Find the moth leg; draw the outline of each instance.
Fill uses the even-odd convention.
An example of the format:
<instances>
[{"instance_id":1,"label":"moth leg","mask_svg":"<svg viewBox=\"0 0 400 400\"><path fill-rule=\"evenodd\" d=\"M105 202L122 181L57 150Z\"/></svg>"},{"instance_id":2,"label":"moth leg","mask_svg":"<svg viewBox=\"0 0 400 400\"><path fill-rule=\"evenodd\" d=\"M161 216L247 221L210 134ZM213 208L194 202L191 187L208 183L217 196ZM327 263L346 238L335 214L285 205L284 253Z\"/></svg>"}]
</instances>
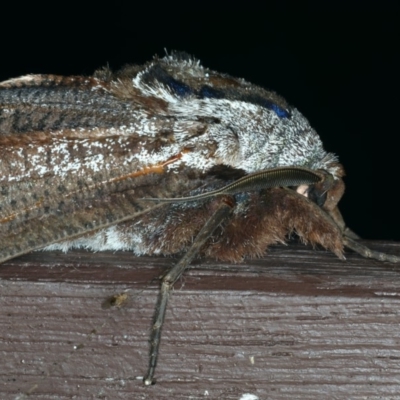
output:
<instances>
[{"instance_id":1,"label":"moth leg","mask_svg":"<svg viewBox=\"0 0 400 400\"><path fill-rule=\"evenodd\" d=\"M357 240L362 238L358 235L348 227L346 226L344 230L343 231L343 235L346 237Z\"/></svg>"},{"instance_id":2,"label":"moth leg","mask_svg":"<svg viewBox=\"0 0 400 400\"><path fill-rule=\"evenodd\" d=\"M362 244L356 240L361 238L349 228L347 227L341 214L337 207L327 212L338 226L342 232L343 244L348 248L352 250L366 258L370 258L375 259L381 261L386 261L396 263L400 262L400 257L369 249L368 247Z\"/></svg>"},{"instance_id":3,"label":"moth leg","mask_svg":"<svg viewBox=\"0 0 400 400\"><path fill-rule=\"evenodd\" d=\"M152 329L150 340L150 357L147 375L144 379L144 385L152 385L158 357L161 333L170 292L174 284L180 277L185 270L217 227L228 217L232 210L233 204L228 204L224 199L212 216L203 227L186 253L170 271L163 277L160 291L159 298Z\"/></svg>"},{"instance_id":4,"label":"moth leg","mask_svg":"<svg viewBox=\"0 0 400 400\"><path fill-rule=\"evenodd\" d=\"M328 211L328 213L341 230L343 234L343 236L348 237L352 239L360 239L360 236L358 235L348 227L347 227L342 215L341 214L337 206L333 209Z\"/></svg>"},{"instance_id":5,"label":"moth leg","mask_svg":"<svg viewBox=\"0 0 400 400\"><path fill-rule=\"evenodd\" d=\"M400 257L393 255L369 249L368 247L358 242L352 238L344 235L343 240L344 245L359 254L366 258L370 258L375 259L381 261L386 261L394 263L400 263Z\"/></svg>"}]
</instances>

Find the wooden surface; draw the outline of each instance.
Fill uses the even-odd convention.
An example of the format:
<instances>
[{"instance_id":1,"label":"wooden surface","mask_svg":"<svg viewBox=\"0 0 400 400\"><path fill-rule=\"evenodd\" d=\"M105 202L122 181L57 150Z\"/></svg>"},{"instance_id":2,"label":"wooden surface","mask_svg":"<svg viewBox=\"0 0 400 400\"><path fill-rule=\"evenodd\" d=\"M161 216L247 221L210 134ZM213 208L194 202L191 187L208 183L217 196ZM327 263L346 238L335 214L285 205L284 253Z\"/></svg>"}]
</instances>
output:
<instances>
[{"instance_id":1,"label":"wooden surface","mask_svg":"<svg viewBox=\"0 0 400 400\"><path fill-rule=\"evenodd\" d=\"M157 277L175 261L170 258L133 257L130 253L35 253L0 265L0 399L152 399L366 399L400 399L400 267L364 259L349 252L345 263L329 253L295 245L274 247L265 258L233 266L208 260L197 262L176 285L167 313L156 376L158 384L144 388L141 380L147 368L148 338L158 290ZM400 255L400 244L375 242L371 247ZM113 296L122 292L128 295L119 308L111 305Z\"/></svg>"}]
</instances>

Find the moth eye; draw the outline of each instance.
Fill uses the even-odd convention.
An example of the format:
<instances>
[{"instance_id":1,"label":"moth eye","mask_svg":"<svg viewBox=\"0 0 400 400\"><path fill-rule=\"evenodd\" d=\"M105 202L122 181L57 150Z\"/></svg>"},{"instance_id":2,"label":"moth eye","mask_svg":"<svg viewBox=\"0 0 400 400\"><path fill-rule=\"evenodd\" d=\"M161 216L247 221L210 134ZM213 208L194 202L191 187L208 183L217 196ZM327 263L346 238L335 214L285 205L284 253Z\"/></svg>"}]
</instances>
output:
<instances>
[{"instance_id":1,"label":"moth eye","mask_svg":"<svg viewBox=\"0 0 400 400\"><path fill-rule=\"evenodd\" d=\"M311 185L308 189L307 196L309 199L315 203L320 207L321 207L325 204L327 197L327 191L322 188L315 185Z\"/></svg>"},{"instance_id":2,"label":"moth eye","mask_svg":"<svg viewBox=\"0 0 400 400\"><path fill-rule=\"evenodd\" d=\"M335 205L343 193L344 189L344 185L341 179L335 180L332 175L326 172L327 171L319 170L324 176L322 180L316 184L310 185L307 191L308 198L321 207L330 207L328 203L332 203L332 200L336 199Z\"/></svg>"}]
</instances>

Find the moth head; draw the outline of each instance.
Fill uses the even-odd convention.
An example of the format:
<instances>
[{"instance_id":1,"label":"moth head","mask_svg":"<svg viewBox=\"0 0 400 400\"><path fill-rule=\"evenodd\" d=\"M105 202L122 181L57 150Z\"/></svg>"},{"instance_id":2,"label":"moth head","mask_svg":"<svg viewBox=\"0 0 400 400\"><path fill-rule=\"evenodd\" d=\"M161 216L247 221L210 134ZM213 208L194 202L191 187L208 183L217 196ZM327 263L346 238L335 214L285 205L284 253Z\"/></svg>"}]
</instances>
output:
<instances>
[{"instance_id":1,"label":"moth head","mask_svg":"<svg viewBox=\"0 0 400 400\"><path fill-rule=\"evenodd\" d=\"M337 168L338 174L335 176L325 170L317 170L321 177L320 181L311 185L301 185L296 188L296 192L303 195L328 212L334 210L344 193L345 187L342 177L344 173L343 167L339 164L337 164Z\"/></svg>"}]
</instances>

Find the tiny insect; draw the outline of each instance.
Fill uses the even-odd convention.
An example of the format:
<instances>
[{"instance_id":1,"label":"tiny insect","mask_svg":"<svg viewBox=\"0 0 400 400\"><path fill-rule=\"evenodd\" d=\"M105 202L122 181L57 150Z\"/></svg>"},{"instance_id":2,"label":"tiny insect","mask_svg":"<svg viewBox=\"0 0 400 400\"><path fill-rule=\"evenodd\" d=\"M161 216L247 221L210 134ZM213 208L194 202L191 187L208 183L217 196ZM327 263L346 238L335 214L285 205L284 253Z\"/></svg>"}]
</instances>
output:
<instances>
[{"instance_id":1,"label":"tiny insect","mask_svg":"<svg viewBox=\"0 0 400 400\"><path fill-rule=\"evenodd\" d=\"M384 261L399 262L400 257L372 251L357 241L357 235L346 227L337 205L344 192L344 169L334 154L325 151L320 138L303 115L278 95L240 79L204 68L199 61L183 53L175 52L141 66L128 66L114 73L106 67L89 76L28 75L0 82L0 262L37 250L84 248L94 250L131 250L135 255L180 254L181 258L162 279L159 299L151 335L149 365L144 384L153 384L164 317L171 289L194 257L203 256L238 263L245 257L260 257L271 244L283 242L295 232L303 242L322 246L342 258L345 246L362 255Z\"/></svg>"}]
</instances>

